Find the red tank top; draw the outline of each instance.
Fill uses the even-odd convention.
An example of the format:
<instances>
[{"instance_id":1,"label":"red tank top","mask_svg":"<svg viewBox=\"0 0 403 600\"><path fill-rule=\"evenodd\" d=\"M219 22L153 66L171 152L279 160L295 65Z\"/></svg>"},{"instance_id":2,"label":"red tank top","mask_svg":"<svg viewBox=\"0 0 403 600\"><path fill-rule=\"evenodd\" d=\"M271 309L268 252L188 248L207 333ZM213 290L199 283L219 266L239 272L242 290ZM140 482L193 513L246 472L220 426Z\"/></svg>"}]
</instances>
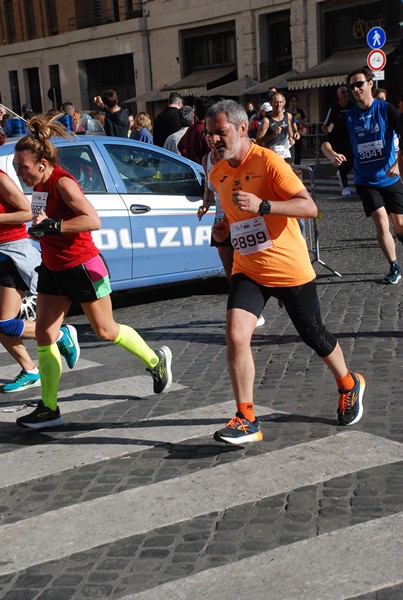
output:
<instances>
[{"instance_id":1,"label":"red tank top","mask_svg":"<svg viewBox=\"0 0 403 600\"><path fill-rule=\"evenodd\" d=\"M75 267L99 254L99 250L95 245L92 239L90 232L82 232L80 233L71 233L59 235L51 235L40 238L40 242L42 254L42 260L48 269L54 271L62 271ZM56 164L49 179L42 184L34 185L34 192L43 192L47 193L46 202L46 213L49 218L60 220L60 219L67 220L72 218L76 215L65 203L60 196L57 189L57 183L60 178L67 177L77 183L75 178ZM33 193L33 205L35 201Z\"/></svg>"},{"instance_id":2,"label":"red tank top","mask_svg":"<svg viewBox=\"0 0 403 600\"><path fill-rule=\"evenodd\" d=\"M19 225L1 224L0 222L0 243L2 243L19 240L29 238L27 231L25 223ZM4 214L9 213L16 212L17 209L6 201L1 195L0 197L0 214ZM8 177L8 176L4 171L0 170L0 175Z\"/></svg>"}]
</instances>

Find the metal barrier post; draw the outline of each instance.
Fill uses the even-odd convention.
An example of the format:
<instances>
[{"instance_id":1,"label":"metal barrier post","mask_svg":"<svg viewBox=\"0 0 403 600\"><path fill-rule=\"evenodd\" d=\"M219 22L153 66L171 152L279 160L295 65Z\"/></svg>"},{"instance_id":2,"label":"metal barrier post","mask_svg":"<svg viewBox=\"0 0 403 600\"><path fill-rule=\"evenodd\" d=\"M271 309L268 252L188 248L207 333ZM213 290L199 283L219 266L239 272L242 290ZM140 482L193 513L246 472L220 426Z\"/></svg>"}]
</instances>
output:
<instances>
[{"instance_id":1,"label":"metal barrier post","mask_svg":"<svg viewBox=\"0 0 403 600\"><path fill-rule=\"evenodd\" d=\"M337 276L342 277L342 274L329 266L320 258L319 235L316 218L314 219L305 219L306 227L306 238L308 246L308 250L311 257L311 263L317 262ZM315 202L315 188L313 170L309 165L297 165L291 164L292 168L296 171L300 170L308 172L310 184L309 185L311 195Z\"/></svg>"}]
</instances>

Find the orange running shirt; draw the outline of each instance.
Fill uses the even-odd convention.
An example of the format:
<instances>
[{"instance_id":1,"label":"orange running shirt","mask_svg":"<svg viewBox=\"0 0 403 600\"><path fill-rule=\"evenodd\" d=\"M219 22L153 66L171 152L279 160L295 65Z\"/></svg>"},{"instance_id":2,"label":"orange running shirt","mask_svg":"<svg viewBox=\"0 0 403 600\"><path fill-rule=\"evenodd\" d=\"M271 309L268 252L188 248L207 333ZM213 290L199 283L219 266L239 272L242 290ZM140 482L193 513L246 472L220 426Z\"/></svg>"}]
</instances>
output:
<instances>
[{"instance_id":1,"label":"orange running shirt","mask_svg":"<svg viewBox=\"0 0 403 600\"><path fill-rule=\"evenodd\" d=\"M245 221L256 216L252 213L240 211L238 207L233 205L231 199L233 190L241 189L246 192L251 192L263 200L287 201L304 189L304 185L284 159L272 151L252 143L249 151L242 163L236 168L231 167L226 159L219 161L209 173L209 177L221 200L222 206L230 224ZM313 280L316 276L310 261L306 241L303 237L297 219L284 216L270 214L263 217L272 243L271 247L248 254L242 254L235 248L232 274L242 273L262 285L270 287L287 287L301 285Z\"/></svg>"}]
</instances>

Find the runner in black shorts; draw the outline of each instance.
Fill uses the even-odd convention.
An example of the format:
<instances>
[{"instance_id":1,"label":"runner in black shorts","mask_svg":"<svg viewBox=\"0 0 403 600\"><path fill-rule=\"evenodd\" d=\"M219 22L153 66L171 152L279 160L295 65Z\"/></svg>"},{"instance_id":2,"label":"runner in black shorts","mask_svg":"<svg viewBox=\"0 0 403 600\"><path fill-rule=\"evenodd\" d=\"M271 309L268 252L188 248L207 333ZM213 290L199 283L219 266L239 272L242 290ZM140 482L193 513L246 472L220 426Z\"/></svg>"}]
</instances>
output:
<instances>
[{"instance_id":1,"label":"runner in black shorts","mask_svg":"<svg viewBox=\"0 0 403 600\"><path fill-rule=\"evenodd\" d=\"M401 182L397 182L387 187L370 187L357 184L356 187L357 192L361 199L365 213L367 217L371 216L374 212L383 207L384 207L388 215L393 214L399 215L403 214L403 192Z\"/></svg>"},{"instance_id":2,"label":"runner in black shorts","mask_svg":"<svg viewBox=\"0 0 403 600\"><path fill-rule=\"evenodd\" d=\"M389 216L398 240L403 243L403 185L400 180L396 151L396 136L399 132L399 114L396 108L387 102L373 98L373 72L365 67L351 72L346 79L357 102L355 106L341 114L328 138L322 145L322 151L337 168L346 161L351 148L354 156L354 174L357 193L361 198L366 216L372 216L376 230L378 242L389 264L389 272L383 279L384 284L397 284L401 278L401 268L397 260L395 241L390 230ZM334 149L345 148L344 153Z\"/></svg>"},{"instance_id":3,"label":"runner in black shorts","mask_svg":"<svg viewBox=\"0 0 403 600\"><path fill-rule=\"evenodd\" d=\"M39 269L36 335L38 346L38 356L42 382L41 400L34 411L17 419L18 425L34 429L59 426L63 421L57 401L58 387L61 374L60 353L56 343L58 330L73 301L79 302L93 330L101 339L112 342L140 358L145 364L153 379L154 392L159 394L168 390L172 381L171 363L172 357L170 349L165 346L153 351L133 328L115 321L112 314L111 291L108 268L93 241L90 231L100 228L100 219L95 209L85 196L74 177L57 165L57 151L49 140L53 134L69 138L63 127L54 120L35 116L28 125L32 135L20 139L15 146L14 160L18 174L27 186L33 187L32 200L33 225L29 230L30 235L40 241L42 253L42 264ZM76 339L74 346L78 355L79 347Z\"/></svg>"}]
</instances>

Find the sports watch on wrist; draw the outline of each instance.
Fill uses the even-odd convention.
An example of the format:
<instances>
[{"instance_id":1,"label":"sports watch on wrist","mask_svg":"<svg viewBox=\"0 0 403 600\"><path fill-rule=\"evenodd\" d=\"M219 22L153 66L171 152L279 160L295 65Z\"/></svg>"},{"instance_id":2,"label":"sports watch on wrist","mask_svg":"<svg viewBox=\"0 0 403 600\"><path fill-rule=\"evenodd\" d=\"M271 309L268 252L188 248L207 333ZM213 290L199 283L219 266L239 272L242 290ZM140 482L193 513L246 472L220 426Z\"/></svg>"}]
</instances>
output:
<instances>
[{"instance_id":1,"label":"sports watch on wrist","mask_svg":"<svg viewBox=\"0 0 403 600\"><path fill-rule=\"evenodd\" d=\"M269 201L265 200L264 200L260 203L259 208L259 212L260 216L266 215L270 214L271 210L271 204Z\"/></svg>"}]
</instances>

